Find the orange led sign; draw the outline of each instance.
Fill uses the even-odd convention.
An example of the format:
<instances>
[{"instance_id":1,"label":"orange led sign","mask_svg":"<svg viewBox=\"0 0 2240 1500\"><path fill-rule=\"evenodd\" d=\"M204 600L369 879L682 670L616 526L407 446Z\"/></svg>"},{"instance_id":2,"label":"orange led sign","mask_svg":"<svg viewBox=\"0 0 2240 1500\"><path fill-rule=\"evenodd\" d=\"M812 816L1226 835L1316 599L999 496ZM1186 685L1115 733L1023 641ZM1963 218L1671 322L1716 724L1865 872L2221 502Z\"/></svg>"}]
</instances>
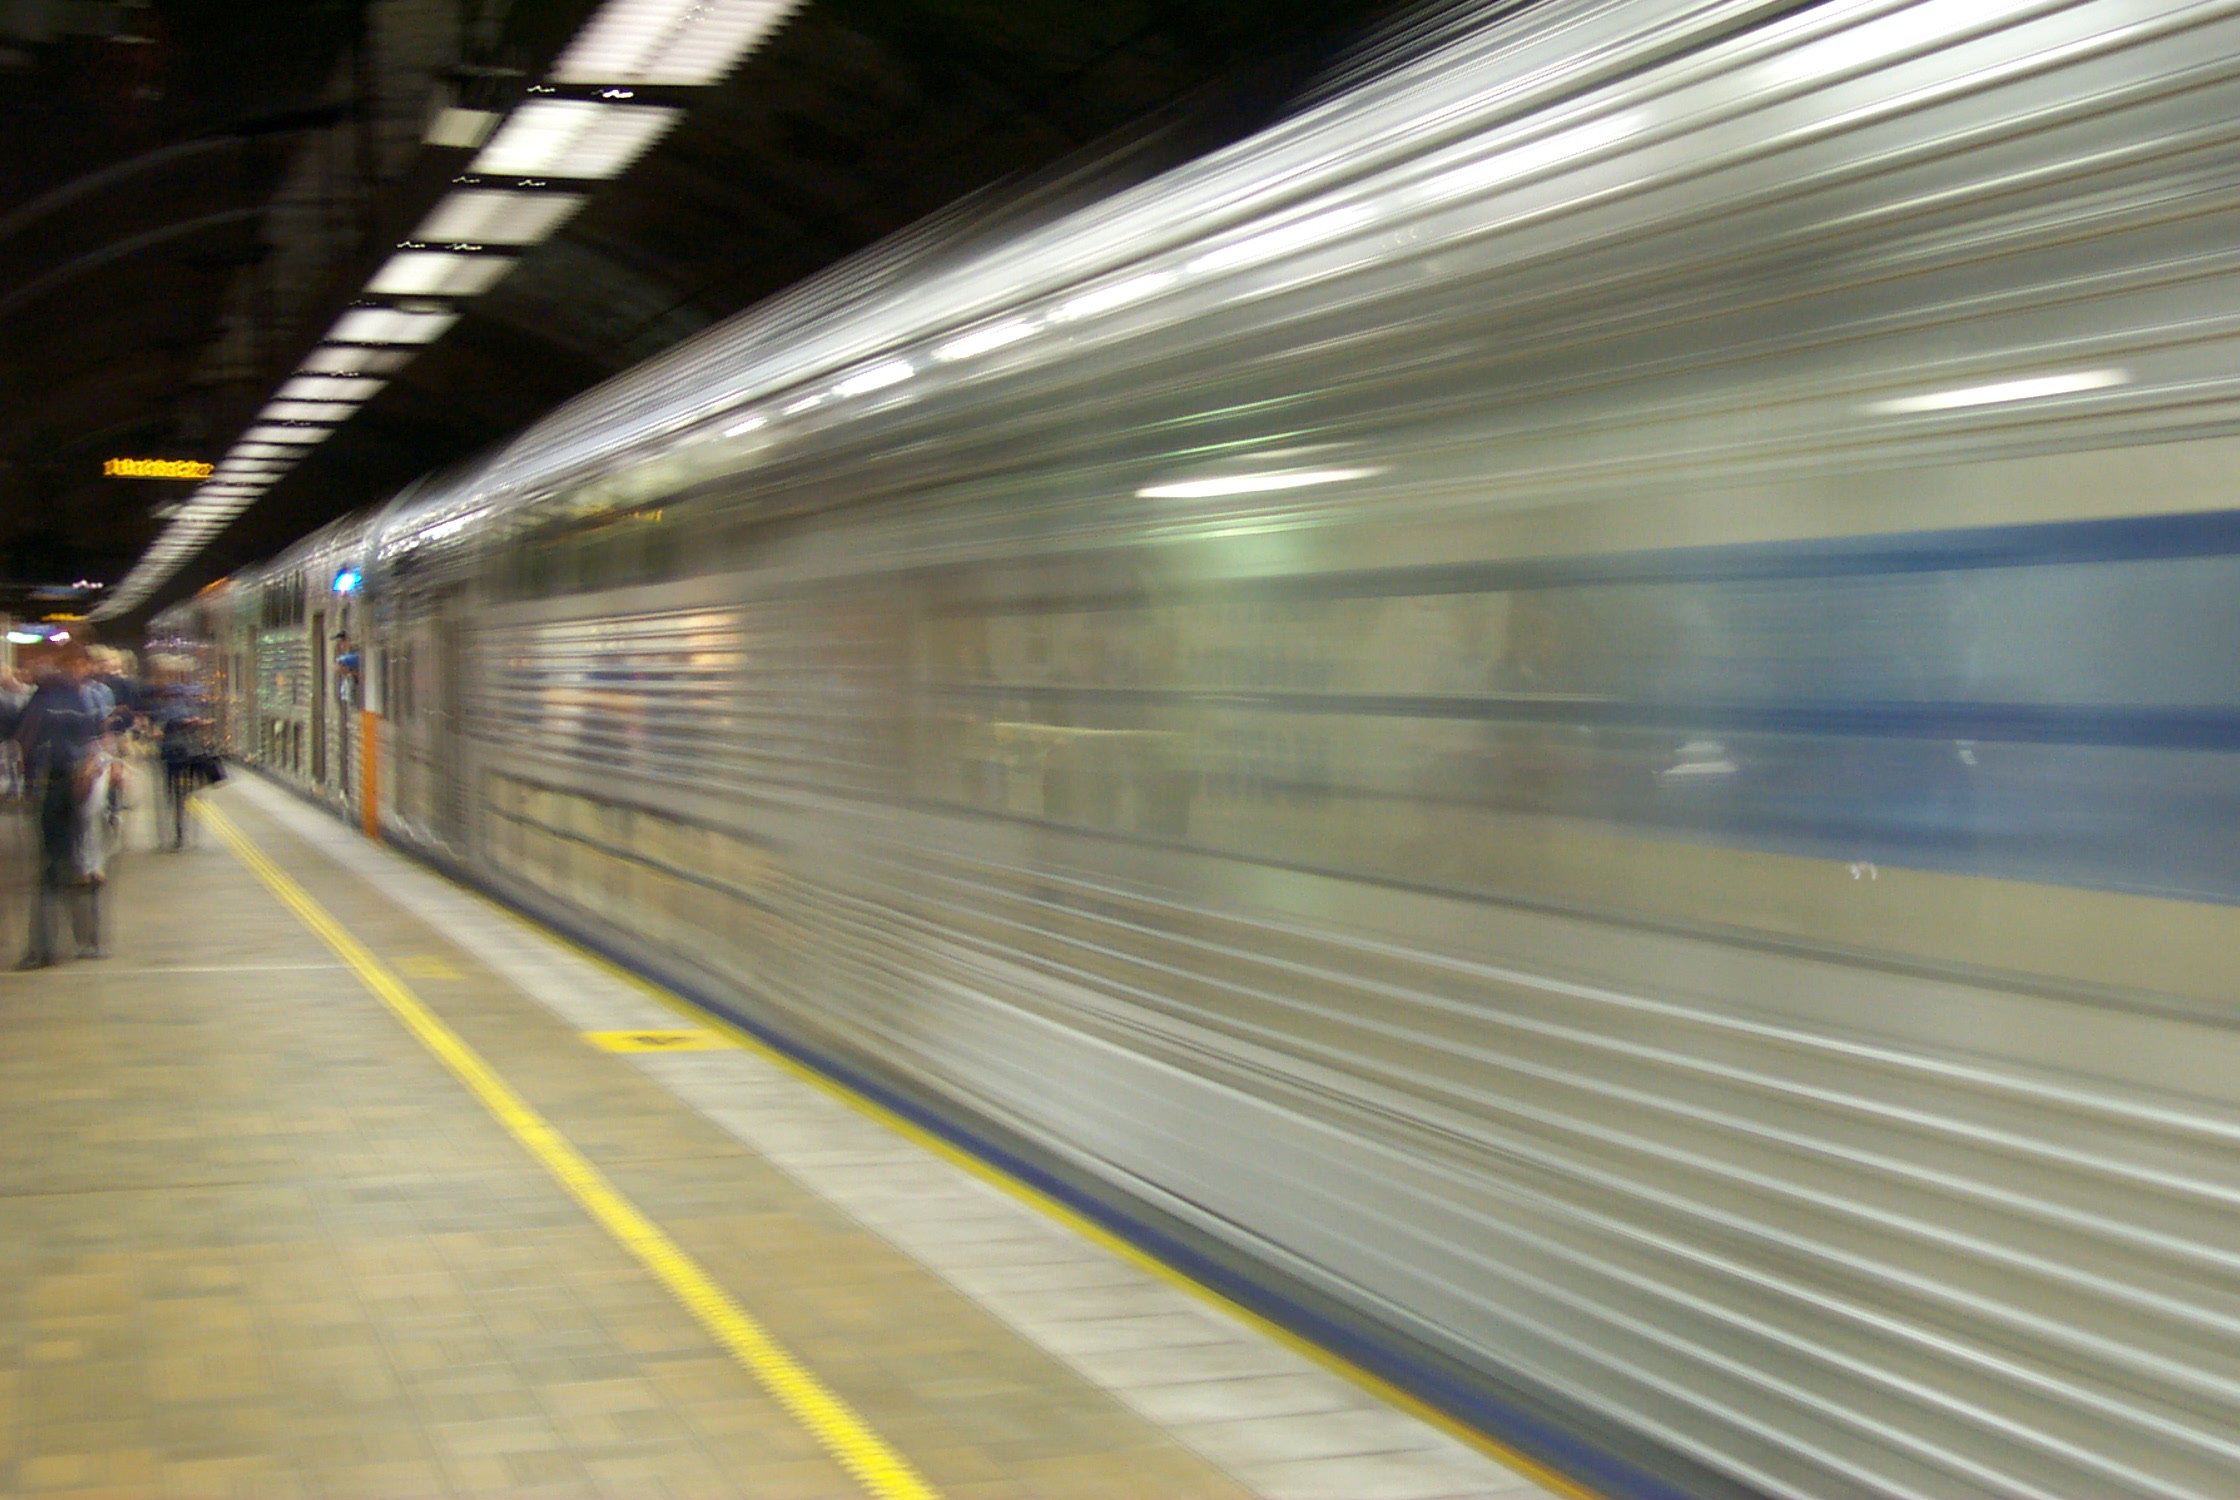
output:
<instances>
[{"instance_id":1,"label":"orange led sign","mask_svg":"<svg viewBox=\"0 0 2240 1500\"><path fill-rule=\"evenodd\" d=\"M102 472L107 476L167 479L206 479L214 472L214 465L207 462L187 460L112 458L105 461Z\"/></svg>"}]
</instances>

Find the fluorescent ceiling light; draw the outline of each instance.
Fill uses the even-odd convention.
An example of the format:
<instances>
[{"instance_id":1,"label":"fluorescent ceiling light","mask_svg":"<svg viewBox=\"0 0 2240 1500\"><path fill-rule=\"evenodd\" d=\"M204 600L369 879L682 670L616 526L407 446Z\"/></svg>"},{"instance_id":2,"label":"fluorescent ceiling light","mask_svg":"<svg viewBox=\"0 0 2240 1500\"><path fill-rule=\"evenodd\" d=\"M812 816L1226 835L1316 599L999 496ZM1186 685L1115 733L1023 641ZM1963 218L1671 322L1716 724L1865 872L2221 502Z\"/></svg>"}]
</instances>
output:
<instances>
[{"instance_id":1,"label":"fluorescent ceiling light","mask_svg":"<svg viewBox=\"0 0 2240 1500\"><path fill-rule=\"evenodd\" d=\"M1288 490L1372 477L1385 471L1380 466L1332 469L1265 472L1176 482L1140 488L1136 493L1145 498L1193 499Z\"/></svg>"},{"instance_id":2,"label":"fluorescent ceiling light","mask_svg":"<svg viewBox=\"0 0 2240 1500\"><path fill-rule=\"evenodd\" d=\"M766 426L767 419L759 415L752 415L724 429L723 436L728 437L739 436Z\"/></svg>"},{"instance_id":3,"label":"fluorescent ceiling light","mask_svg":"<svg viewBox=\"0 0 2240 1500\"><path fill-rule=\"evenodd\" d=\"M843 379L834 386L834 393L841 396L854 396L878 390L909 380L917 371L907 360L896 359L883 362Z\"/></svg>"},{"instance_id":4,"label":"fluorescent ceiling light","mask_svg":"<svg viewBox=\"0 0 2240 1500\"><path fill-rule=\"evenodd\" d=\"M2129 372L2119 369L2102 369L2020 379L1929 393L1873 403L1868 410L1886 414L1916 413L2024 401L2106 388L2130 382Z\"/></svg>"},{"instance_id":5,"label":"fluorescent ceiling light","mask_svg":"<svg viewBox=\"0 0 2240 1500\"><path fill-rule=\"evenodd\" d=\"M663 107L606 104L577 100L541 99L518 105L502 128L471 164L473 173L498 176L549 176L579 179L604 179L620 174L680 119L682 111Z\"/></svg>"},{"instance_id":6,"label":"fluorescent ceiling light","mask_svg":"<svg viewBox=\"0 0 2240 1500\"><path fill-rule=\"evenodd\" d=\"M385 386L386 382L378 379L311 376L291 379L282 385L276 394L278 398L288 400L364 402Z\"/></svg>"},{"instance_id":7,"label":"fluorescent ceiling light","mask_svg":"<svg viewBox=\"0 0 2240 1500\"><path fill-rule=\"evenodd\" d=\"M243 434L244 441L282 445L313 445L325 440L329 433L327 428L295 427L268 424L252 427Z\"/></svg>"},{"instance_id":8,"label":"fluorescent ceiling light","mask_svg":"<svg viewBox=\"0 0 2240 1500\"><path fill-rule=\"evenodd\" d=\"M293 459L300 456L296 449L262 442L240 441L236 444L232 452L246 456L274 458L282 457Z\"/></svg>"},{"instance_id":9,"label":"fluorescent ceiling light","mask_svg":"<svg viewBox=\"0 0 2240 1500\"><path fill-rule=\"evenodd\" d=\"M934 358L946 362L959 361L1006 346L1032 336L1037 326L1032 320L1015 319L962 334L934 349Z\"/></svg>"},{"instance_id":10,"label":"fluorescent ceiling light","mask_svg":"<svg viewBox=\"0 0 2240 1500\"><path fill-rule=\"evenodd\" d=\"M1372 216L1366 207L1355 205L1332 210L1261 231L1196 257L1187 264L1190 272L1197 273L1231 269L1279 257L1336 237L1367 223Z\"/></svg>"},{"instance_id":11,"label":"fluorescent ceiling light","mask_svg":"<svg viewBox=\"0 0 2240 1500\"><path fill-rule=\"evenodd\" d=\"M298 366L305 372L353 375L374 375L393 374L412 359L411 350L377 349L345 345L327 344L312 350Z\"/></svg>"},{"instance_id":12,"label":"fluorescent ceiling light","mask_svg":"<svg viewBox=\"0 0 2240 1500\"><path fill-rule=\"evenodd\" d=\"M1053 321L1073 321L1116 309L1150 297L1173 286L1178 279L1173 273L1160 271L1146 273L1085 292L1056 306L1049 315Z\"/></svg>"},{"instance_id":13,"label":"fluorescent ceiling light","mask_svg":"<svg viewBox=\"0 0 2240 1500\"><path fill-rule=\"evenodd\" d=\"M466 255L448 252L407 251L394 254L368 284L367 291L381 294L467 296L476 295L488 289L509 272L515 263L511 257Z\"/></svg>"},{"instance_id":14,"label":"fluorescent ceiling light","mask_svg":"<svg viewBox=\"0 0 2240 1500\"><path fill-rule=\"evenodd\" d=\"M557 60L553 80L574 83L634 83L698 87L719 82L737 61L770 35L797 8L801 0L608 0Z\"/></svg>"},{"instance_id":15,"label":"fluorescent ceiling light","mask_svg":"<svg viewBox=\"0 0 2240 1500\"><path fill-rule=\"evenodd\" d=\"M411 239L424 243L526 245L539 242L550 235L588 200L580 194L519 192L494 189L462 189L445 196L413 232Z\"/></svg>"},{"instance_id":16,"label":"fluorescent ceiling light","mask_svg":"<svg viewBox=\"0 0 2240 1500\"><path fill-rule=\"evenodd\" d=\"M320 402L288 400L276 400L268 403L260 414L260 418L283 421L341 422L354 415L359 409L356 403Z\"/></svg>"},{"instance_id":17,"label":"fluorescent ceiling light","mask_svg":"<svg viewBox=\"0 0 2240 1500\"><path fill-rule=\"evenodd\" d=\"M418 312L387 308L359 308L345 313L329 331L328 341L341 343L426 344L440 338L457 320L457 314Z\"/></svg>"}]
</instances>

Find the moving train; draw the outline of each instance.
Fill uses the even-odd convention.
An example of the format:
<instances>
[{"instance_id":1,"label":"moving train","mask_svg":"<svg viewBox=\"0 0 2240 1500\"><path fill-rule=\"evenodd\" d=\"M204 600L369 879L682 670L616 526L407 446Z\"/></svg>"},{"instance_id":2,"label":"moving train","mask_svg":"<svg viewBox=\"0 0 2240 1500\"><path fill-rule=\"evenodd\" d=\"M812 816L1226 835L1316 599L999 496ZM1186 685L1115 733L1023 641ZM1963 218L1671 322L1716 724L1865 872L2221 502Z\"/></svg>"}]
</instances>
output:
<instances>
[{"instance_id":1,"label":"moving train","mask_svg":"<svg viewBox=\"0 0 2240 1500\"><path fill-rule=\"evenodd\" d=\"M847 263L575 400L504 445L167 612L155 634L198 644L236 756L723 1011L1467 1421L1613 1495L2230 1500L2240 1481L2240 223L2240 0L1549 0L1504 11L1235 145L1041 226L952 248Z\"/></svg>"}]
</instances>

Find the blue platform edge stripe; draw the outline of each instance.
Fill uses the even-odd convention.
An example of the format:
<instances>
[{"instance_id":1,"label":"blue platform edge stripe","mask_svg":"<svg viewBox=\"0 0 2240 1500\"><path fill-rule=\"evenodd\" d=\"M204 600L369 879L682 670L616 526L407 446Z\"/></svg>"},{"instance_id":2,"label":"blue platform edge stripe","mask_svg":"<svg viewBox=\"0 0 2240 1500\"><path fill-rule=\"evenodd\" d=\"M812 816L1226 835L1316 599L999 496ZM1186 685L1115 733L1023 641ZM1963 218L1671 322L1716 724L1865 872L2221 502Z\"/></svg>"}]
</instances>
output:
<instances>
[{"instance_id":1,"label":"blue platform edge stripe","mask_svg":"<svg viewBox=\"0 0 2240 1500\"><path fill-rule=\"evenodd\" d=\"M1697 1496L1556 1426L1496 1398L1235 1270L1119 1206L1083 1190L941 1113L889 1088L874 1078L668 973L649 969L632 955L575 921L517 900L509 892L431 850L405 845L425 861L615 963L747 1032L768 1047L1079 1214L1186 1277L1465 1424L1613 1500L1700 1500Z\"/></svg>"}]
</instances>

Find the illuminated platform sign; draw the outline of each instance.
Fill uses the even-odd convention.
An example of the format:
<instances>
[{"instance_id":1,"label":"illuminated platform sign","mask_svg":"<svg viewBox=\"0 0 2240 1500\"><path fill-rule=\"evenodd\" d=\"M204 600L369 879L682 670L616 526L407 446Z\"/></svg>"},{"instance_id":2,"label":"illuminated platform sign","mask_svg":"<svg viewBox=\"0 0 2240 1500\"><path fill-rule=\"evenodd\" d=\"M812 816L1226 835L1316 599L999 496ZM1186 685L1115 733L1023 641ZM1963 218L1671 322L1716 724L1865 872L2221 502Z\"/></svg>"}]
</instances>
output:
<instances>
[{"instance_id":1,"label":"illuminated platform sign","mask_svg":"<svg viewBox=\"0 0 2240 1500\"><path fill-rule=\"evenodd\" d=\"M105 461L103 471L104 475L115 477L198 480L210 477L214 471L214 465L208 462L185 460L156 459L112 458Z\"/></svg>"}]
</instances>

